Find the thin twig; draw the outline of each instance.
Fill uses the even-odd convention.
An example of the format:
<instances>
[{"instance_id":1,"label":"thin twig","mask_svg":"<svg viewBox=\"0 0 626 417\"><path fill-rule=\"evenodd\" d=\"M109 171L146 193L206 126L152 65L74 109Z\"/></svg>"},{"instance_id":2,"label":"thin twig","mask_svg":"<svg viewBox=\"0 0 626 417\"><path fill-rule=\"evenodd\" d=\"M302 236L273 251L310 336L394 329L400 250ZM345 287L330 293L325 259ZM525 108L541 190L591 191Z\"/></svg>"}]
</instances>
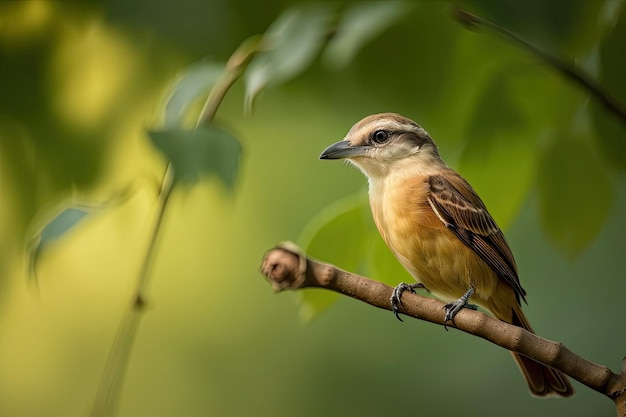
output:
<instances>
[{"instance_id":1,"label":"thin twig","mask_svg":"<svg viewBox=\"0 0 626 417\"><path fill-rule=\"evenodd\" d=\"M573 81L588 92L610 112L620 119L622 123L626 124L626 110L622 104L599 84L596 80L574 64L552 55L544 51L522 39L507 29L499 25L481 17L458 8L455 8L455 18L465 25L472 27L483 27L492 30L505 37L537 57L569 79Z\"/></svg>"},{"instance_id":2,"label":"thin twig","mask_svg":"<svg viewBox=\"0 0 626 417\"><path fill-rule=\"evenodd\" d=\"M131 350L138 330L141 317L145 307L145 294L150 275L150 271L156 251L156 247L168 204L174 185L174 177L172 165L168 161L162 179L161 187L157 203L157 211L151 235L137 280L137 285L129 309L125 312L117 332L102 375L91 415L93 417L108 417L116 413L126 370L127 370Z\"/></svg>"}]
</instances>

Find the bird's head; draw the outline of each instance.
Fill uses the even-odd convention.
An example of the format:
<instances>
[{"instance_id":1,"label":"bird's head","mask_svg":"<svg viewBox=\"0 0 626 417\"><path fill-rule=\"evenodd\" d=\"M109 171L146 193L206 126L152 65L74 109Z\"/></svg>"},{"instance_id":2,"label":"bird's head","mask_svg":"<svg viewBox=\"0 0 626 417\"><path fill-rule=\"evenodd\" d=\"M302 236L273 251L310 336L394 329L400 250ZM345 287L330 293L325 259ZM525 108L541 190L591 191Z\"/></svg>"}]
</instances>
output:
<instances>
[{"instance_id":1,"label":"bird's head","mask_svg":"<svg viewBox=\"0 0 626 417\"><path fill-rule=\"evenodd\" d=\"M382 113L368 116L357 123L350 129L344 139L326 148L320 156L320 159L345 159L355 165L368 177L372 179L383 177L393 172L419 171L425 173L439 164L443 164L439 156L437 148L431 137L423 128L413 121L396 113Z\"/></svg>"}]
</instances>

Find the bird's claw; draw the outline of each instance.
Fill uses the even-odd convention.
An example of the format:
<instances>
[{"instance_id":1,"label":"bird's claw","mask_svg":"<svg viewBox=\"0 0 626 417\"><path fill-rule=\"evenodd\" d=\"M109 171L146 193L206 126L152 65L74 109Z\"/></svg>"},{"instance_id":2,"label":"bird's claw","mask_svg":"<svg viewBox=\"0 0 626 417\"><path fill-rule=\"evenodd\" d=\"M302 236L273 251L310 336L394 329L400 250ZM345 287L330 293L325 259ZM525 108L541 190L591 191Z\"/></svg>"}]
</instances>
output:
<instances>
[{"instance_id":1,"label":"bird's claw","mask_svg":"<svg viewBox=\"0 0 626 417\"><path fill-rule=\"evenodd\" d=\"M391 310L398 320L403 321L399 315L400 313L400 307L402 306L401 297L403 292L408 291L416 295L416 289L421 288L425 288L423 284L419 283L412 284L400 283L394 289L390 298Z\"/></svg>"},{"instance_id":2,"label":"bird's claw","mask_svg":"<svg viewBox=\"0 0 626 417\"><path fill-rule=\"evenodd\" d=\"M474 292L474 288L470 286L470 289L461 297L457 300L444 306L444 319L443 324L446 331L448 330L446 324L449 321L454 322L455 317L461 309L466 308L473 310L477 310L477 306L473 304L469 304L468 301L471 296Z\"/></svg>"},{"instance_id":3,"label":"bird's claw","mask_svg":"<svg viewBox=\"0 0 626 417\"><path fill-rule=\"evenodd\" d=\"M444 313L445 311L444 319L444 323L450 321L452 321L458 312L468 304L459 300L455 301L456 302L446 304L444 307Z\"/></svg>"}]
</instances>

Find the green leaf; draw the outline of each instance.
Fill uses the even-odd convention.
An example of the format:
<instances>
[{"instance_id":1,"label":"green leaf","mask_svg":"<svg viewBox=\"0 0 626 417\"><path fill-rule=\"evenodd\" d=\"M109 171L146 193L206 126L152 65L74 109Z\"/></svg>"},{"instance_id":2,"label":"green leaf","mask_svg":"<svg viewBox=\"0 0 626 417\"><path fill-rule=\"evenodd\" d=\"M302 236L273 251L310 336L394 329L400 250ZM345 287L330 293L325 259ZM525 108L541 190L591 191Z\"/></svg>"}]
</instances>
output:
<instances>
[{"instance_id":1,"label":"green leaf","mask_svg":"<svg viewBox=\"0 0 626 417\"><path fill-rule=\"evenodd\" d=\"M621 172L626 172L626 127L623 121L617 118L614 114L609 112L600 104L596 102L591 103L591 111L595 128L598 133L595 137L598 147L603 157L609 166Z\"/></svg>"},{"instance_id":2,"label":"green leaf","mask_svg":"<svg viewBox=\"0 0 626 417\"><path fill-rule=\"evenodd\" d=\"M524 107L518 104L516 92L512 90L508 72L497 72L488 81L479 97L466 132L467 144L460 160L459 171L475 188L500 226L504 229L515 219L533 184L536 151L529 124L529 118Z\"/></svg>"},{"instance_id":3,"label":"green leaf","mask_svg":"<svg viewBox=\"0 0 626 417\"><path fill-rule=\"evenodd\" d=\"M92 216L113 205L120 204L133 195L137 188L135 183L130 185L119 191L103 202L96 204L77 203L67 204L60 210L49 220L35 233L31 236L28 242L26 251L29 277L36 280L36 270L39 259L48 247L63 237L85 221L88 217Z\"/></svg>"},{"instance_id":4,"label":"green leaf","mask_svg":"<svg viewBox=\"0 0 626 417\"><path fill-rule=\"evenodd\" d=\"M27 248L29 271L29 276L35 279L37 264L43 252L48 246L56 241L73 229L95 210L95 207L72 207L66 208L61 211L36 234L31 239Z\"/></svg>"},{"instance_id":5,"label":"green leaf","mask_svg":"<svg viewBox=\"0 0 626 417\"><path fill-rule=\"evenodd\" d=\"M293 7L287 10L272 24L263 37L262 43L268 51L258 54L250 64L245 74L246 90L245 106L246 112L250 113L256 98L267 86L285 82L293 78L306 69L312 62L320 50L327 35L331 14L328 6L317 4L310 4Z\"/></svg>"},{"instance_id":6,"label":"green leaf","mask_svg":"<svg viewBox=\"0 0 626 417\"><path fill-rule=\"evenodd\" d=\"M165 107L164 122L164 128L168 129L182 126L185 115L190 106L200 97L207 94L210 87L212 87L224 71L225 65L222 63L207 61L201 61L188 67L185 72L175 85Z\"/></svg>"},{"instance_id":7,"label":"green leaf","mask_svg":"<svg viewBox=\"0 0 626 417\"><path fill-rule=\"evenodd\" d=\"M381 1L377 2L364 2L350 3L342 15L335 34L324 52L323 61L330 69L340 69L346 66L366 43L374 39L408 13L412 7L412 3L405 1Z\"/></svg>"},{"instance_id":8,"label":"green leaf","mask_svg":"<svg viewBox=\"0 0 626 417\"><path fill-rule=\"evenodd\" d=\"M541 221L548 235L558 248L571 257L576 257L593 241L606 221L612 209L614 197L612 185L603 165L598 159L591 146L577 127L553 133L552 142L548 144L541 155L538 173Z\"/></svg>"},{"instance_id":9,"label":"green leaf","mask_svg":"<svg viewBox=\"0 0 626 417\"><path fill-rule=\"evenodd\" d=\"M348 271L357 272L363 269L367 246L366 233L368 229L369 207L363 192L337 201L321 211L307 225L298 240L307 255L333 264ZM301 307L300 312L301 317L307 321L314 318L337 300L338 294L327 291L310 289L298 292Z\"/></svg>"},{"instance_id":10,"label":"green leaf","mask_svg":"<svg viewBox=\"0 0 626 417\"><path fill-rule=\"evenodd\" d=\"M610 21L614 25L601 42L599 49L600 64L599 73L599 80L605 91L609 94L620 104L622 108L626 108L626 83L624 75L626 71L626 60L624 60L624 40L626 36L626 11L623 11L615 21ZM626 127L623 120L618 118L615 114L611 113L598 102L594 101L592 105L593 122L598 133L596 139L603 156L610 165L622 172L626 171Z\"/></svg>"},{"instance_id":11,"label":"green leaf","mask_svg":"<svg viewBox=\"0 0 626 417\"><path fill-rule=\"evenodd\" d=\"M195 130L174 129L149 132L150 138L155 145L166 157L171 163L174 170L175 181L187 185L192 185L198 182L203 176L215 175L229 189L233 189L238 169L242 151L241 143L234 137L225 131L213 125L199 127Z\"/></svg>"}]
</instances>

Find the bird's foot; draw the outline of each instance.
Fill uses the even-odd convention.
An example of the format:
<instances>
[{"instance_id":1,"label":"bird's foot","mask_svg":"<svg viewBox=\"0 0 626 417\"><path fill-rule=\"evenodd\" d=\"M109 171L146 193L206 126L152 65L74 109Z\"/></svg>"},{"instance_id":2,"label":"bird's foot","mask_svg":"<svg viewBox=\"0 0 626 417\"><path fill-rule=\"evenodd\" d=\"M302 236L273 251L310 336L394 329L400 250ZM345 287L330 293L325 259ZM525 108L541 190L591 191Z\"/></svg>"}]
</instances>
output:
<instances>
[{"instance_id":1,"label":"bird's foot","mask_svg":"<svg viewBox=\"0 0 626 417\"><path fill-rule=\"evenodd\" d=\"M421 288L425 288L424 284L418 283L413 284L399 283L394 289L390 300L392 312L393 312L398 320L403 321L399 316L400 312L400 307L402 306L401 297L403 292L408 291L414 294L416 294L415 290Z\"/></svg>"},{"instance_id":2,"label":"bird's foot","mask_svg":"<svg viewBox=\"0 0 626 417\"><path fill-rule=\"evenodd\" d=\"M453 322L455 317L461 309L466 308L474 310L477 310L477 306L472 304L467 303L469 299L474 293L474 288L470 287L466 293L457 300L444 306L444 312L445 312L443 324L446 331L448 330L446 324L449 320Z\"/></svg>"}]
</instances>

